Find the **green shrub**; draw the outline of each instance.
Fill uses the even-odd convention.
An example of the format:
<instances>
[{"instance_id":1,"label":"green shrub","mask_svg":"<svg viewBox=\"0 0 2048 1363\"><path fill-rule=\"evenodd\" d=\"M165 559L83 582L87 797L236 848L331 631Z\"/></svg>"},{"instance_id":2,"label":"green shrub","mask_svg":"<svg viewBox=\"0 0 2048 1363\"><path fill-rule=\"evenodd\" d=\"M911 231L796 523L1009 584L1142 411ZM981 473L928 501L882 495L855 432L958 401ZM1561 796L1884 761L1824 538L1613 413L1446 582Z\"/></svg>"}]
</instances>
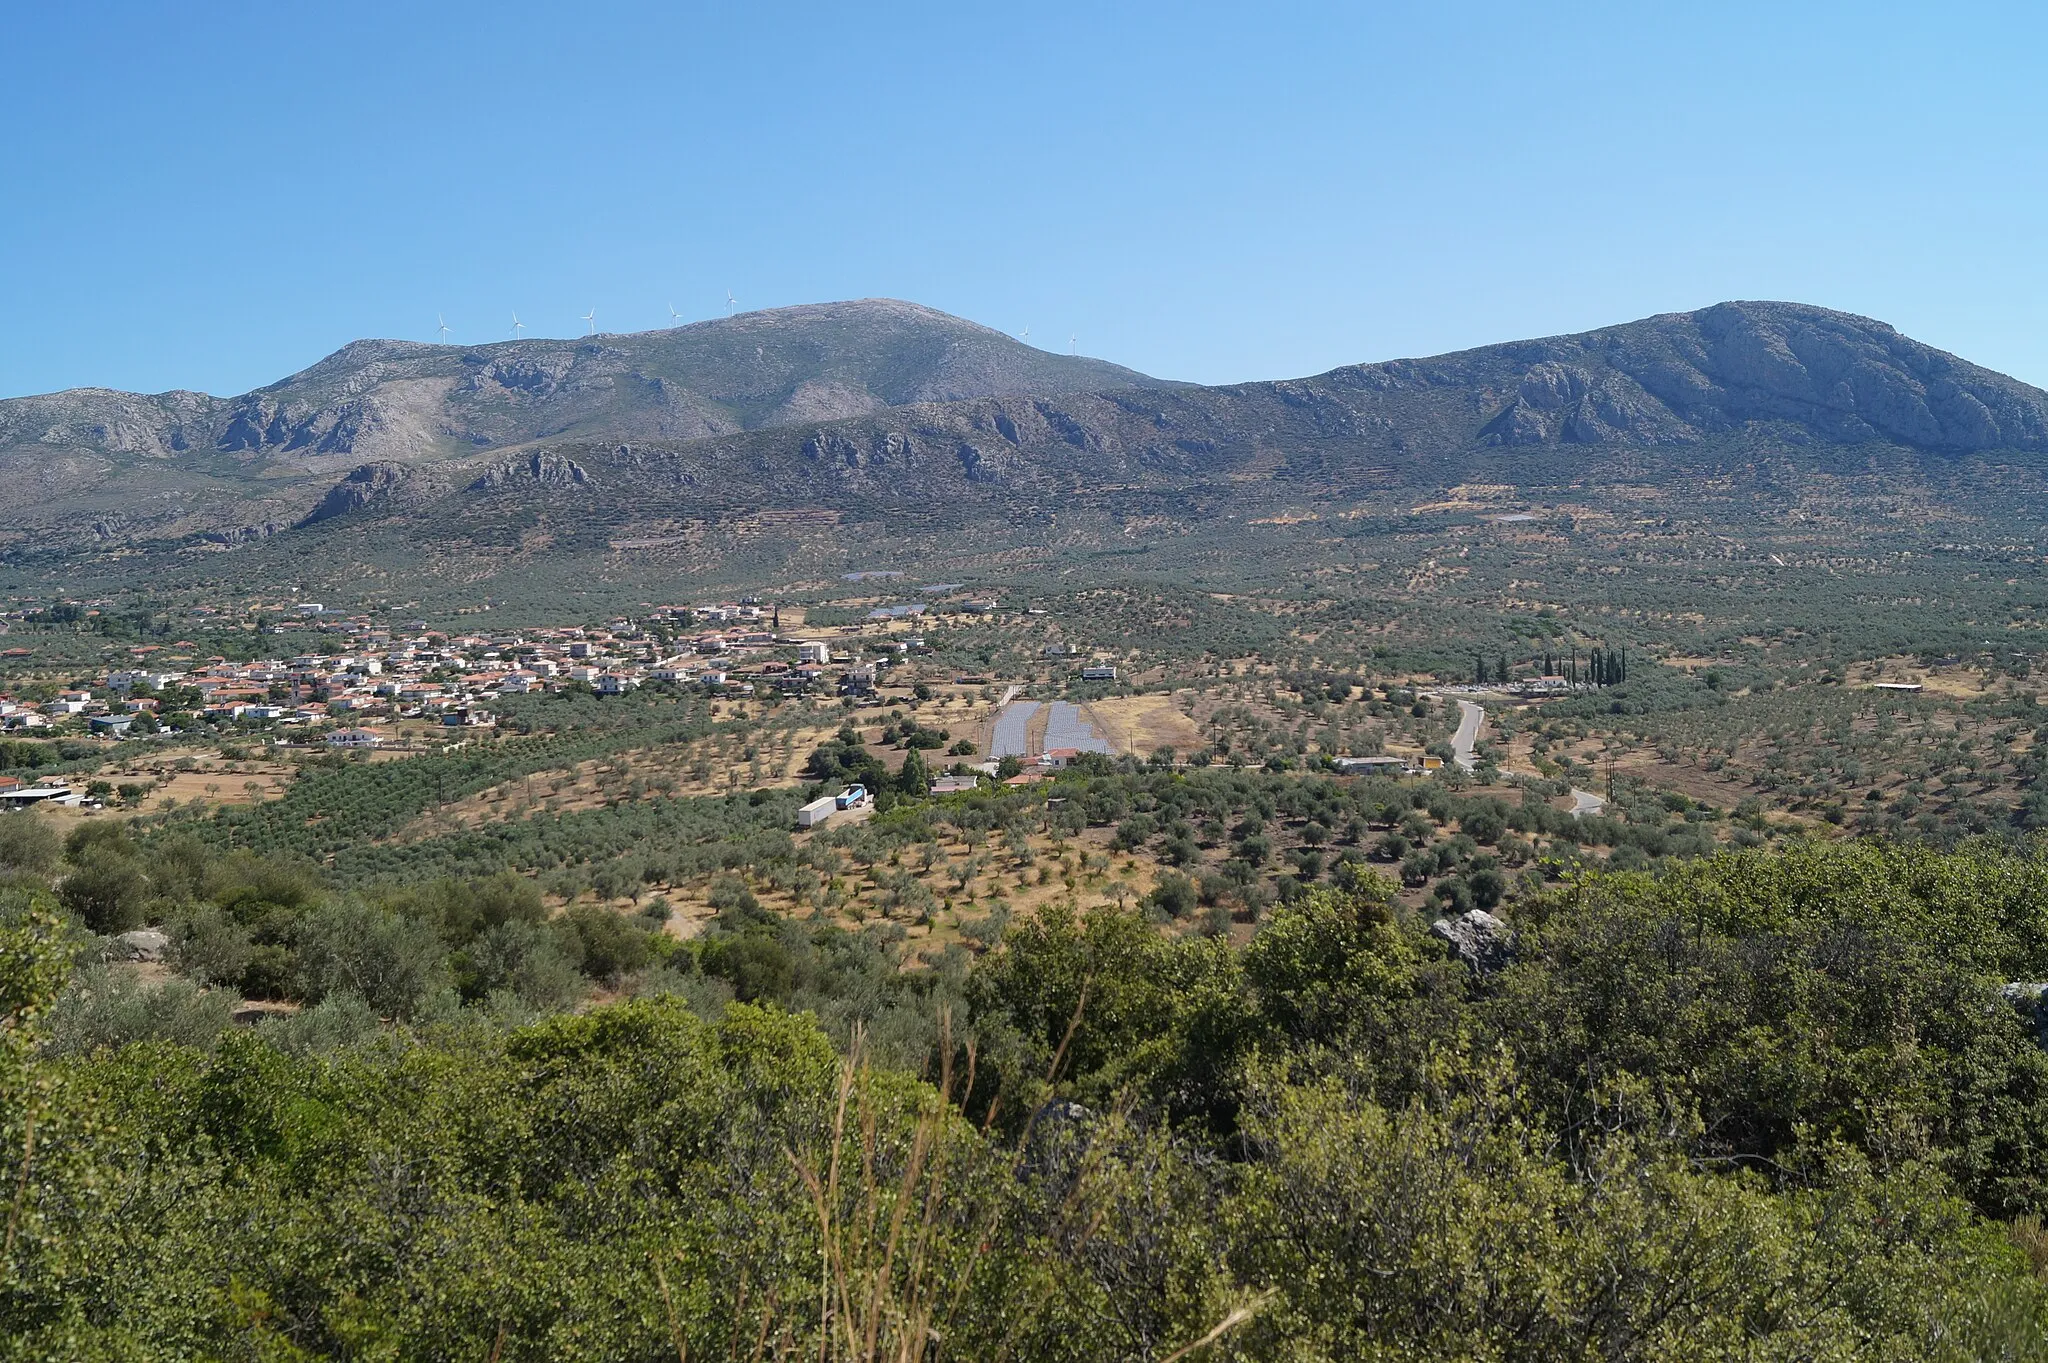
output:
<instances>
[{"instance_id":1,"label":"green shrub","mask_svg":"<svg viewBox=\"0 0 2048 1363\"><path fill-rule=\"evenodd\" d=\"M184 975L203 985L241 985L258 949L248 929L214 905L205 904L184 912L171 926L170 962Z\"/></svg>"},{"instance_id":2,"label":"green shrub","mask_svg":"<svg viewBox=\"0 0 2048 1363\"><path fill-rule=\"evenodd\" d=\"M28 810L0 813L0 870L44 874L57 864L62 852L62 844L54 831L40 816Z\"/></svg>"},{"instance_id":3,"label":"green shrub","mask_svg":"<svg viewBox=\"0 0 2048 1363\"><path fill-rule=\"evenodd\" d=\"M1149 897L1149 903L1168 919L1180 919L1192 912L1197 905L1199 897L1195 883L1184 876L1168 873L1161 876Z\"/></svg>"},{"instance_id":4,"label":"green shrub","mask_svg":"<svg viewBox=\"0 0 2048 1363\"><path fill-rule=\"evenodd\" d=\"M61 902L93 931L105 935L118 934L142 926L151 896L150 883L133 857L120 855L101 843L82 853L84 858L61 882L58 892Z\"/></svg>"},{"instance_id":5,"label":"green shrub","mask_svg":"<svg viewBox=\"0 0 2048 1363\"><path fill-rule=\"evenodd\" d=\"M420 921L380 911L353 897L339 897L315 909L300 921L293 935L295 990L308 1003L318 1003L332 994L347 993L358 997L384 1017L409 1018L418 1013L444 981L444 950L432 929Z\"/></svg>"},{"instance_id":6,"label":"green shrub","mask_svg":"<svg viewBox=\"0 0 2048 1363\"><path fill-rule=\"evenodd\" d=\"M566 1007L584 994L587 988L577 960L563 951L558 934L537 923L514 918L493 925L453 959L458 987L466 998L480 999L505 990L530 1009L545 1010Z\"/></svg>"},{"instance_id":7,"label":"green shrub","mask_svg":"<svg viewBox=\"0 0 2048 1363\"><path fill-rule=\"evenodd\" d=\"M273 1015L264 1019L256 1028L257 1036L282 1052L294 1055L324 1055L377 1034L381 1025L376 1013L359 997L347 991L340 991L329 995L317 1004L294 1013Z\"/></svg>"},{"instance_id":8,"label":"green shrub","mask_svg":"<svg viewBox=\"0 0 2048 1363\"><path fill-rule=\"evenodd\" d=\"M748 933L734 936L723 936L706 941L700 960L706 974L727 982L741 1002L778 1001L787 998L794 981L794 963L787 948L774 938L762 933Z\"/></svg>"},{"instance_id":9,"label":"green shrub","mask_svg":"<svg viewBox=\"0 0 2048 1363\"><path fill-rule=\"evenodd\" d=\"M187 980L172 980L158 985L145 982L130 966L94 964L81 969L57 1001L50 1015L48 1047L55 1054L69 1054L149 1040L162 1040L193 1047L208 1048L229 1025L241 999L230 990L203 990Z\"/></svg>"},{"instance_id":10,"label":"green shrub","mask_svg":"<svg viewBox=\"0 0 2048 1363\"><path fill-rule=\"evenodd\" d=\"M565 957L574 962L583 973L595 979L613 981L645 965L650 957L649 932L603 905L581 904L573 906L551 924L555 939Z\"/></svg>"}]
</instances>

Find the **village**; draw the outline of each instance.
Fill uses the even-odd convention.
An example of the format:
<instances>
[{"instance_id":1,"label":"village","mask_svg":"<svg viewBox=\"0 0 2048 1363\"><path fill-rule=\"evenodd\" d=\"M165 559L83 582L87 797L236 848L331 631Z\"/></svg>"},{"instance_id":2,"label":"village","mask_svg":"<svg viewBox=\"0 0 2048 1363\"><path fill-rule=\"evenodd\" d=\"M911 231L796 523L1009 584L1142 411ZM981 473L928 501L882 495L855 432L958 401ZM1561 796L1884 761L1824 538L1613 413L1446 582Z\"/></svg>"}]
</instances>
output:
<instances>
[{"instance_id":1,"label":"village","mask_svg":"<svg viewBox=\"0 0 2048 1363\"><path fill-rule=\"evenodd\" d=\"M620 697L647 686L726 698L840 698L848 707L879 703L890 670L929 651L916 627L921 612L882 611L864 623L785 632L782 609L749 600L653 608L644 618L617 618L595 626L540 627L464 633L429 628L424 620L397 627L301 601L259 627L268 639L303 641L304 650L244 661L199 656L190 640L130 647L128 662L40 700L0 693L0 734L41 739L82 738L122 744L178 735L265 744L268 748L386 754L443 750L496 727L502 700L557 691ZM0 776L0 807L101 807L101 796L65 777ZM1061 765L1080 749L1033 743L1033 767ZM1076 659L1075 677L1096 682L1116 680L1115 666ZM990 617L994 603L975 602L966 613ZM968 687L990 683L984 676L950 678ZM975 774L995 775L999 750ZM959 783L962 776L945 772L938 784ZM1013 751L1025 753L1020 732Z\"/></svg>"},{"instance_id":2,"label":"village","mask_svg":"<svg viewBox=\"0 0 2048 1363\"><path fill-rule=\"evenodd\" d=\"M956 673L926 645L926 624L941 625L923 605L881 607L860 618L808 622L804 609L748 599L647 607L645 614L594 623L464 631L335 610L318 601L296 601L246 613L238 623L267 644L258 658L203 657L192 639L128 647L125 660L56 690L47 682L0 694L0 735L49 740L95 740L93 750L135 767L131 746L169 739L263 748L279 759L329 752L380 759L447 750L496 731L509 701L555 693L619 698L644 688L734 702L832 702L833 713L931 699L968 712L974 732L947 747L951 762L932 765L931 795L961 794L983 780L1023 785L1047 778L1087 753L1153 758L1163 749L1202 762L1205 737L1166 693L1130 697L1124 721L1101 688L1130 689L1112 658L1062 640L1038 650L1037 668L1089 689L1097 703L1022 699L1023 688L986 673ZM1341 775L1421 776L1450 764L1471 773L1483 715L1472 694L1528 704L1578 689L1575 677L1507 678L1492 683L1440 685L1424 693L1460 711L1459 729L1439 751L1326 751L1327 769ZM0 807L105 808L124 787L87 775L0 775ZM1047 613L1034 607L1005 613L994 600L974 599L943 606L945 624L1032 625ZM797 825L805 829L871 806L874 793L849 786L806 805ZM205 609L209 628L235 618L219 608ZM1576 810L1596 810L1601 802L1575 791ZM154 791L153 808L175 798L167 784ZM201 780L197 792L218 800L221 791ZM142 767L164 779L162 758ZM23 660L30 651L15 647L0 656Z\"/></svg>"}]
</instances>

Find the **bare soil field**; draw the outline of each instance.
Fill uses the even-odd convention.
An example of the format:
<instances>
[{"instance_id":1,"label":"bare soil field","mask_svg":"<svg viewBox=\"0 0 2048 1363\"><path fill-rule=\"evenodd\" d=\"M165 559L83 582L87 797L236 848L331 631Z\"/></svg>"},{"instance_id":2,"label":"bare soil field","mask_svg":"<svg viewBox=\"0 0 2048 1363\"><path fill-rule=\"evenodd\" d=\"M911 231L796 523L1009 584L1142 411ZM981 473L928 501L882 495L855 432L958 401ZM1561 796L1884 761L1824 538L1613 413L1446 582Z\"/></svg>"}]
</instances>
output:
<instances>
[{"instance_id":1,"label":"bare soil field","mask_svg":"<svg viewBox=\"0 0 2048 1363\"><path fill-rule=\"evenodd\" d=\"M1161 748L1171 748L1183 755L1204 746L1202 733L1193 720L1179 709L1172 695L1149 694L1093 701L1081 707L1095 728L1120 753L1144 757Z\"/></svg>"}]
</instances>

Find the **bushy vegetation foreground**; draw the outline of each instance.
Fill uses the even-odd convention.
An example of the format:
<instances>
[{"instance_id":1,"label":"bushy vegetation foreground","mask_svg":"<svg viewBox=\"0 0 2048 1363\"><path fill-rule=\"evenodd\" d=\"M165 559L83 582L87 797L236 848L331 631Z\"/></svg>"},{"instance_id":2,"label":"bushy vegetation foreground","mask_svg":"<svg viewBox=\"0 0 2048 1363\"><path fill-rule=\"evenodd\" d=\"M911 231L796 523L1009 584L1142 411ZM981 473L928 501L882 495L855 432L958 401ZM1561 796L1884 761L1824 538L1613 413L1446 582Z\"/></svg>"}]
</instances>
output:
<instances>
[{"instance_id":1,"label":"bushy vegetation foreground","mask_svg":"<svg viewBox=\"0 0 2048 1363\"><path fill-rule=\"evenodd\" d=\"M199 1028L113 1045L54 1030L80 954L98 944L28 870L14 876L0 918L0 1356L25 1359L1705 1359L2026 1359L2047 1357L2048 1063L2032 1011L2000 988L2048 976L2048 857L1979 847L1951 853L1863 844L1730 853L1651 874L1592 872L1514 904L1515 962L1475 975L1363 878L1273 906L1250 941L1163 933L1138 908L1046 909L957 977L881 996L876 970L806 971L842 1023L681 987L554 1016L478 1004L387 1025L343 1025L340 989L289 1026ZM800 955L805 931L737 901L726 924L664 967L685 982L755 935ZM859 1022L883 1008L924 1010L927 1054L863 1044Z\"/></svg>"}]
</instances>

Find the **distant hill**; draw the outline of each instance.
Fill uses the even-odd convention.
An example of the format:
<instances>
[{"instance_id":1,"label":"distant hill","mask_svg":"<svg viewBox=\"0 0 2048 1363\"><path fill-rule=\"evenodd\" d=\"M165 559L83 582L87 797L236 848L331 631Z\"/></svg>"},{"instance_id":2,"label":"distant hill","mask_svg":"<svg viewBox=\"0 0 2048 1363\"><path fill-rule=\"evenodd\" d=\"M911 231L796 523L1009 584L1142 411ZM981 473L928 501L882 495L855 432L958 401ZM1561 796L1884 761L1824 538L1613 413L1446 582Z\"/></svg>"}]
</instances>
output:
<instances>
[{"instance_id":1,"label":"distant hill","mask_svg":"<svg viewBox=\"0 0 2048 1363\"><path fill-rule=\"evenodd\" d=\"M1023 491L1086 495L1109 488L1176 488L1226 481L1240 500L1452 483L1480 473L1512 482L1619 475L1656 479L1660 470L1696 465L1698 455L1744 457L1762 450L1829 464L1886 450L1937 462L1991 451L2048 452L2048 394L1916 342L1871 320L1789 303L1732 303L1569 336L1491 346L1444 356L1352 366L1304 379L1210 387L1172 385L903 405L839 421L799 422L680 444L619 450L563 444L561 452L653 493L665 483L770 503L838 504L853 497L909 502Z\"/></svg>"},{"instance_id":2,"label":"distant hill","mask_svg":"<svg viewBox=\"0 0 2048 1363\"><path fill-rule=\"evenodd\" d=\"M1432 358L1350 366L1309 378L1211 387L1159 383L1114 366L1030 350L997 333L907 304L873 302L781 310L641 336L468 348L361 342L286 382L211 409L212 399L95 394L102 425L28 439L38 398L0 406L15 490L0 511L19 546L41 522L105 546L352 533L378 524L454 545L484 522L554 525L531 543L561 544L560 510L574 506L574 534L601 547L607 535L660 539L668 526L756 511L912 514L933 524L1014 526L1019 503L1101 512L1149 497L1180 519L1253 514L1261 507L1487 481L1522 486L1631 481L1652 486L1706 467L1755 463L1819 471L1888 463L1940 473L1970 460L2048 455L2048 394L1909 339L1879 322L1793 303L1737 302L1566 336L1503 344ZM114 461L125 460L125 482L80 494L80 471Z\"/></svg>"},{"instance_id":3,"label":"distant hill","mask_svg":"<svg viewBox=\"0 0 2048 1363\"><path fill-rule=\"evenodd\" d=\"M1597 474L1605 451L1750 444L1894 448L1936 458L1998 450L2048 451L2048 394L1914 341L1879 322L1797 304L1738 302L1567 336L1503 344L1426 359L1357 365L1304 379L1210 387L1183 386L920 406L801 430L781 429L694 445L701 457L781 452L797 463L867 468L921 455L929 467L956 456L962 482L997 482L1065 472L1111 480L1162 479L1262 469L1281 479L1374 473L1400 481L1436 478L1493 452L1564 453L1583 471Z\"/></svg>"},{"instance_id":4,"label":"distant hill","mask_svg":"<svg viewBox=\"0 0 2048 1363\"><path fill-rule=\"evenodd\" d=\"M127 529L173 534L253 519L293 522L343 473L365 463L414 466L542 440L689 441L787 422L833 420L906 403L941 402L1003 394L1066 394L1148 384L1147 377L1102 361L1039 351L991 329L917 305L888 299L759 311L650 333L453 346L382 340L358 341L281 382L232 399L182 391L150 396L91 389L0 401L0 529L98 524L103 535Z\"/></svg>"}]
</instances>

